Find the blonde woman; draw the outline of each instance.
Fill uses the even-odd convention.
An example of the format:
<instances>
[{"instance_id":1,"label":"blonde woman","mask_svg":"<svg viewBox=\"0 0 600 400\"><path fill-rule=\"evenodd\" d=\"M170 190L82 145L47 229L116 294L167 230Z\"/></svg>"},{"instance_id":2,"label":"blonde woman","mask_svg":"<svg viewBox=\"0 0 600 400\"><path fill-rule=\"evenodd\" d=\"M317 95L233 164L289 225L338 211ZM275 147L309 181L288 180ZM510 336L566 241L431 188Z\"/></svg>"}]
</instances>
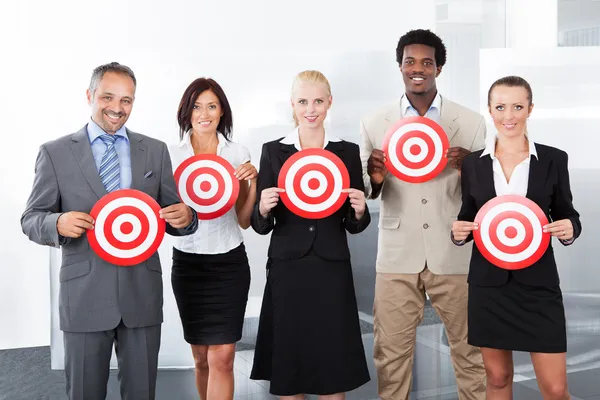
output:
<instances>
[{"instance_id":1,"label":"blonde woman","mask_svg":"<svg viewBox=\"0 0 600 400\"><path fill-rule=\"evenodd\" d=\"M361 336L346 233L356 234L364 231L370 222L370 215L366 206L359 148L356 144L338 139L324 129L323 122L332 103L330 86L324 75L317 71L304 71L297 76L293 84L291 102L296 128L283 138L263 145L257 189L259 196L251 221L253 229L260 234L272 233L267 265L268 274L261 314L253 368L250 378L271 381L270 392L284 399L304 399L304 394L317 394L323 399L343 399L346 393L370 381ZM335 214L322 219L305 219L294 214L279 201L278 176L283 164L293 154L300 150L310 148L325 148L341 158L350 173L350 186L348 200Z\"/></svg>"}]
</instances>

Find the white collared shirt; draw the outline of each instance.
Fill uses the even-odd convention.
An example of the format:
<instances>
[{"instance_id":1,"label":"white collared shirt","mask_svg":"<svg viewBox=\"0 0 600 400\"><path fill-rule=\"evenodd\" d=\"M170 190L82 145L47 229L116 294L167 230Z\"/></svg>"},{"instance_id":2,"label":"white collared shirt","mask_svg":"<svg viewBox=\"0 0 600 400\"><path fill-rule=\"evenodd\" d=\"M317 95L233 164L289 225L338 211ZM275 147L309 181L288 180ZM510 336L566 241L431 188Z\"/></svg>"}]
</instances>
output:
<instances>
[{"instance_id":1,"label":"white collared shirt","mask_svg":"<svg viewBox=\"0 0 600 400\"><path fill-rule=\"evenodd\" d=\"M302 150L300 142L299 131L297 127L294 130L280 141L280 143L290 145L294 145L298 151ZM338 142L342 140L334 136L329 136L326 130L325 133L323 148L327 146L329 142Z\"/></svg>"},{"instance_id":2,"label":"white collared shirt","mask_svg":"<svg viewBox=\"0 0 600 400\"><path fill-rule=\"evenodd\" d=\"M529 140L529 156L515 167L508 183L506 179L499 161L495 156L495 149L496 139L493 140L488 140L486 147L479 158L487 156L491 157L493 164L493 175L495 191L497 196L506 195L508 194L526 196L527 192L531 157L538 158L534 141Z\"/></svg>"},{"instance_id":3,"label":"white collared shirt","mask_svg":"<svg viewBox=\"0 0 600 400\"><path fill-rule=\"evenodd\" d=\"M176 237L174 247L183 252L199 254L223 254L239 246L243 240L241 229L238 223L237 214L234 206L225 214L215 219L209 220L198 220L198 229L194 234ZM229 161L236 170L242 164L250 161L250 154L247 148L239 144L227 141L222 134L218 133L217 155ZM195 155L190 140L191 132L187 132L178 145L170 146L170 154L174 172L183 161Z\"/></svg>"},{"instance_id":4,"label":"white collared shirt","mask_svg":"<svg viewBox=\"0 0 600 400\"><path fill-rule=\"evenodd\" d=\"M435 97L425 116L439 124L441 119L441 96L438 91ZM418 112L412 105L405 93L401 99L400 105L401 107L401 116L404 117L415 116L419 116Z\"/></svg>"}]
</instances>

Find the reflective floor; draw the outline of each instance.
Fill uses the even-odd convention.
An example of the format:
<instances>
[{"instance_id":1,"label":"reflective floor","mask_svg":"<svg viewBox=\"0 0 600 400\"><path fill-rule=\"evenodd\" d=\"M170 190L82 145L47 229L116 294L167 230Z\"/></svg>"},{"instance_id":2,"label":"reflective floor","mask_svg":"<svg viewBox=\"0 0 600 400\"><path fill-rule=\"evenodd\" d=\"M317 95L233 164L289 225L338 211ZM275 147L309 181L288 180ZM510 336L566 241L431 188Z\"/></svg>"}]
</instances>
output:
<instances>
[{"instance_id":1,"label":"reflective floor","mask_svg":"<svg viewBox=\"0 0 600 400\"><path fill-rule=\"evenodd\" d=\"M565 295L568 320L568 381L573 400L600 400L600 328L598 298ZM49 347L40 348L8 350L0 351L0 400L65 400L63 371L50 371ZM443 328L429 308L424 323L418 329L411 399L438 400L457 399L454 375ZM276 399L268 393L269 382L249 380L249 376L254 352L251 345L243 342L238 348L234 364L235 372L235 398L249 400ZM160 370L157 383L157 399L174 400L199 399L195 390L194 373L191 369L178 370ZM514 398L526 400L542 399L535 380L528 354L515 352L515 373ZM371 315L361 313L363 337L371 378L369 383L347 394L348 400L368 400L377 398L376 378L372 357L373 340ZM120 400L116 371L110 375L107 400ZM252 333L256 328L256 319L249 319L245 325L244 342L251 340ZM308 396L310 400L317 396Z\"/></svg>"}]
</instances>

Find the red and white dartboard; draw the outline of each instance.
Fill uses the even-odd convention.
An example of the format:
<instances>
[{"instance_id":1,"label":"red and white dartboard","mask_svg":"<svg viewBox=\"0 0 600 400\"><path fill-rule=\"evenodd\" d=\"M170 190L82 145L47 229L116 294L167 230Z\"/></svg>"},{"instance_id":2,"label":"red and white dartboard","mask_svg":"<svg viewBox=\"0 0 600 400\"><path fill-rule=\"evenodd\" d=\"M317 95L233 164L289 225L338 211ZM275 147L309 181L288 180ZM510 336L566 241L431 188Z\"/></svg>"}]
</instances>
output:
<instances>
[{"instance_id":1,"label":"red and white dartboard","mask_svg":"<svg viewBox=\"0 0 600 400\"><path fill-rule=\"evenodd\" d=\"M504 195L493 198L482 207L476 215L475 222L479 224L479 229L473 231L475 243L483 256L493 264L503 269L514 270L522 269L531 266L543 256L550 242L550 233L543 233L543 226L549 223L547 217L537 204L526 197L515 195Z\"/></svg>"},{"instance_id":2,"label":"red and white dartboard","mask_svg":"<svg viewBox=\"0 0 600 400\"><path fill-rule=\"evenodd\" d=\"M294 213L302 217L312 219L324 218L333 214L343 205L348 195L341 191L350 187L350 178L347 168L340 158L328 150L312 148L299 151L291 156L283 165L278 178L278 187L286 190L280 194L282 202Z\"/></svg>"},{"instance_id":3,"label":"red and white dartboard","mask_svg":"<svg viewBox=\"0 0 600 400\"><path fill-rule=\"evenodd\" d=\"M220 156L209 154L198 154L187 159L177 167L174 175L179 195L183 202L195 210L200 220L214 219L223 215L235 205L239 194L239 180L234 177L235 170L229 162Z\"/></svg>"},{"instance_id":4,"label":"red and white dartboard","mask_svg":"<svg viewBox=\"0 0 600 400\"><path fill-rule=\"evenodd\" d=\"M449 147L448 138L442 127L428 117L404 117L389 128L383 142L383 152L387 155L386 168L394 175L401 180L412 183L421 183L433 179L444 169L447 163L446 153Z\"/></svg>"},{"instance_id":5,"label":"red and white dartboard","mask_svg":"<svg viewBox=\"0 0 600 400\"><path fill-rule=\"evenodd\" d=\"M87 230L87 237L91 248L104 260L119 266L129 266L138 264L146 260L156 252L162 242L165 232L165 221L159 217L160 205L149 195L140 191L132 189L122 189L110 193L102 197L93 207L89 214L95 219L94 230Z\"/></svg>"}]
</instances>

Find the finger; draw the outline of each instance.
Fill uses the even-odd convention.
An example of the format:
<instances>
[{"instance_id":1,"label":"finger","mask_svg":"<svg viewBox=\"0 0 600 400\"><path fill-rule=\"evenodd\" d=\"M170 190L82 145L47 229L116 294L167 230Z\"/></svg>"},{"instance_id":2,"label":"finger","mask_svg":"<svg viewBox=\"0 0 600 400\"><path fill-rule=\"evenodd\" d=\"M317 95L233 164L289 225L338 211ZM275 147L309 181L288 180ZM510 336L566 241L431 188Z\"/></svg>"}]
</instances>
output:
<instances>
[{"instance_id":1,"label":"finger","mask_svg":"<svg viewBox=\"0 0 600 400\"><path fill-rule=\"evenodd\" d=\"M75 220L73 224L74 227L80 228L84 230L92 230L94 229L94 225L90 223L85 220Z\"/></svg>"},{"instance_id":2,"label":"finger","mask_svg":"<svg viewBox=\"0 0 600 400\"><path fill-rule=\"evenodd\" d=\"M74 215L77 219L83 220L91 224L93 224L95 223L94 218L90 215L86 213L80 212L75 212Z\"/></svg>"},{"instance_id":3,"label":"finger","mask_svg":"<svg viewBox=\"0 0 600 400\"><path fill-rule=\"evenodd\" d=\"M562 232L567 230L568 228L564 226L560 225L555 225L557 226L552 226L547 228L542 231L547 232L554 233L557 232Z\"/></svg>"},{"instance_id":4,"label":"finger","mask_svg":"<svg viewBox=\"0 0 600 400\"><path fill-rule=\"evenodd\" d=\"M342 193L346 193L351 194L357 192L357 189L351 188L346 188L341 190Z\"/></svg>"},{"instance_id":5,"label":"finger","mask_svg":"<svg viewBox=\"0 0 600 400\"><path fill-rule=\"evenodd\" d=\"M285 192L285 189L277 187L273 187L271 188L265 189L264 188L263 193L272 193L272 192L276 193L280 193Z\"/></svg>"}]
</instances>

